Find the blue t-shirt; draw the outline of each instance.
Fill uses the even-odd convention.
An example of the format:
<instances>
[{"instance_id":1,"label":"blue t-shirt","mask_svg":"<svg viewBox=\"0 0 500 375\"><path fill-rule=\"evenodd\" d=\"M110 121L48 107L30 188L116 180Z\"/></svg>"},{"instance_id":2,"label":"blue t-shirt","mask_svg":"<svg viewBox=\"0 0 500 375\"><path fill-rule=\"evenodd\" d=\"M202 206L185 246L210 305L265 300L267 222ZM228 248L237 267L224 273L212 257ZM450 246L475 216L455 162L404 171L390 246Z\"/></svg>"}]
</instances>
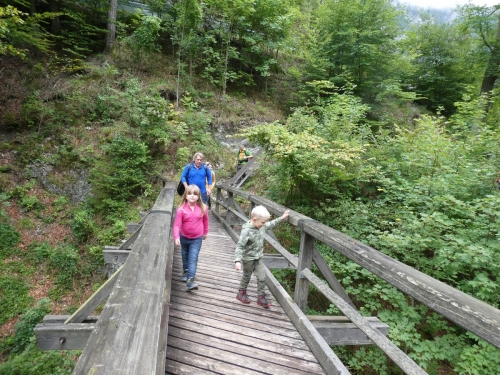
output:
<instances>
[{"instance_id":1,"label":"blue t-shirt","mask_svg":"<svg viewBox=\"0 0 500 375\"><path fill-rule=\"evenodd\" d=\"M211 185L212 183L212 176L209 168L207 168L205 164L202 164L198 170L195 166L194 163L190 163L185 167L181 176L181 181L186 183L187 181L188 185L194 184L200 188L201 193L206 193L206 182L208 179L208 184Z\"/></svg>"}]
</instances>

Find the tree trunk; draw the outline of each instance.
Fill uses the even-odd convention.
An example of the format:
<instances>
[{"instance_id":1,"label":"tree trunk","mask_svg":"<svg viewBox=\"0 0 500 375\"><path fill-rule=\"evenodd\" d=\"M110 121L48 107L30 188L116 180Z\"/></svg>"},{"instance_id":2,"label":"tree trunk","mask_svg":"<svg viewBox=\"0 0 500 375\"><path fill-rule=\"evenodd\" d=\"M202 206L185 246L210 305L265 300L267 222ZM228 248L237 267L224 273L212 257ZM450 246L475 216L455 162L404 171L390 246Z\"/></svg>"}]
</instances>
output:
<instances>
[{"instance_id":1,"label":"tree trunk","mask_svg":"<svg viewBox=\"0 0 500 375\"><path fill-rule=\"evenodd\" d=\"M108 20L107 24L107 28L108 32L106 38L106 52L110 53L113 47L116 36L116 24L117 12L118 0L109 0Z\"/></svg>"},{"instance_id":2,"label":"tree trunk","mask_svg":"<svg viewBox=\"0 0 500 375\"><path fill-rule=\"evenodd\" d=\"M33 16L35 14L36 10L36 0L31 0L30 3L30 16Z\"/></svg>"},{"instance_id":3,"label":"tree trunk","mask_svg":"<svg viewBox=\"0 0 500 375\"><path fill-rule=\"evenodd\" d=\"M228 81L227 72L228 68L229 52L231 39L232 33L232 24L231 22L229 29L227 42L226 46L225 57L224 65L223 80L223 90L222 94L226 96L227 79Z\"/></svg>"},{"instance_id":4,"label":"tree trunk","mask_svg":"<svg viewBox=\"0 0 500 375\"><path fill-rule=\"evenodd\" d=\"M59 16L57 16L52 19L51 26L52 33L57 36L60 32L60 20ZM50 11L53 13L57 13L59 10L58 5L56 0L51 0L50 3Z\"/></svg>"},{"instance_id":5,"label":"tree trunk","mask_svg":"<svg viewBox=\"0 0 500 375\"><path fill-rule=\"evenodd\" d=\"M490 55L486 70L483 79L481 86L480 94L491 92L499 76L500 62L500 13L498 16L498 24L496 37L495 42L490 49Z\"/></svg>"}]
</instances>

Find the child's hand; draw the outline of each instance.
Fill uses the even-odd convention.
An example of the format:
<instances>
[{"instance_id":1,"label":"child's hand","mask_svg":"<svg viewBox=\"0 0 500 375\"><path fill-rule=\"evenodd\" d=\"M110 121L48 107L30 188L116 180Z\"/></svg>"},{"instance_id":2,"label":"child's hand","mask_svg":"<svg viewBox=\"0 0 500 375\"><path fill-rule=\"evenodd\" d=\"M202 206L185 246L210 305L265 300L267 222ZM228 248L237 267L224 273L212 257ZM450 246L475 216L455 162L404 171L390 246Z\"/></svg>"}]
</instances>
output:
<instances>
[{"instance_id":1,"label":"child's hand","mask_svg":"<svg viewBox=\"0 0 500 375\"><path fill-rule=\"evenodd\" d=\"M283 220L287 218L289 214L289 210L286 210L282 216L281 219L283 219Z\"/></svg>"},{"instance_id":2,"label":"child's hand","mask_svg":"<svg viewBox=\"0 0 500 375\"><path fill-rule=\"evenodd\" d=\"M176 239L174 242L176 246L180 246L180 239Z\"/></svg>"},{"instance_id":3,"label":"child's hand","mask_svg":"<svg viewBox=\"0 0 500 375\"><path fill-rule=\"evenodd\" d=\"M235 270L240 271L241 269L241 262L235 262Z\"/></svg>"}]
</instances>

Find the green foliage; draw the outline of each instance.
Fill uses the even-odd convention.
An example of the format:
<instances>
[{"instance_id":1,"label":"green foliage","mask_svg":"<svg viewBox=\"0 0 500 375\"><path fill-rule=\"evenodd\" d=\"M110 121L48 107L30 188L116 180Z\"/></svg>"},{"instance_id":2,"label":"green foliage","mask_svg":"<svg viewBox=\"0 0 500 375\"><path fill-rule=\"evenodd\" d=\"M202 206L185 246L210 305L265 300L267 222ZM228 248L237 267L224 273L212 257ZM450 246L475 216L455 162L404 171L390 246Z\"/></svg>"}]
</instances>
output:
<instances>
[{"instance_id":1,"label":"green foliage","mask_svg":"<svg viewBox=\"0 0 500 375\"><path fill-rule=\"evenodd\" d=\"M176 166L178 169L182 169L190 160L192 156L191 153L190 149L186 147L181 147L177 150L176 159Z\"/></svg>"},{"instance_id":2,"label":"green foliage","mask_svg":"<svg viewBox=\"0 0 500 375\"><path fill-rule=\"evenodd\" d=\"M407 84L412 86L412 90L422 97L420 103L433 110L437 110L442 105L446 113L454 113L454 103L460 100L465 91L467 85L472 84L480 73L481 67L467 51L475 50L474 40L462 32L462 27L457 20L450 24L438 22L430 13L421 13L422 22L411 26L403 43L404 47L411 59L414 68L408 79Z\"/></svg>"},{"instance_id":3,"label":"green foliage","mask_svg":"<svg viewBox=\"0 0 500 375\"><path fill-rule=\"evenodd\" d=\"M354 0L327 0L316 8L318 34L316 42L311 47L315 48L316 56L314 63L308 70L313 79L324 79L343 84L348 80L355 84L358 93L368 93L373 85L388 78L394 64L399 58L396 54L396 39L399 29L398 22L401 16L401 12L391 4L390 0L370 0L366 1Z\"/></svg>"},{"instance_id":4,"label":"green foliage","mask_svg":"<svg viewBox=\"0 0 500 375\"><path fill-rule=\"evenodd\" d=\"M0 304L2 307L0 314L0 324L3 324L21 313L32 303L32 299L29 295L29 287L22 279L22 278L15 275L2 275L0 278Z\"/></svg>"},{"instance_id":5,"label":"green foliage","mask_svg":"<svg viewBox=\"0 0 500 375\"><path fill-rule=\"evenodd\" d=\"M73 214L72 224L71 226L73 234L77 240L81 243L85 243L89 238L95 234L97 228L94 222L95 219L92 210L88 207L84 206L80 206L79 209L75 210Z\"/></svg>"},{"instance_id":6,"label":"green foliage","mask_svg":"<svg viewBox=\"0 0 500 375\"><path fill-rule=\"evenodd\" d=\"M69 245L61 245L53 250L50 255L48 261L48 267L53 270L56 274L55 284L56 288L49 293L56 299L62 292L73 289L73 279L79 270L78 266L80 261L80 256L78 253L77 249Z\"/></svg>"},{"instance_id":7,"label":"green foliage","mask_svg":"<svg viewBox=\"0 0 500 375\"><path fill-rule=\"evenodd\" d=\"M37 196L23 196L21 200L21 206L27 210L27 211L38 210L42 208L43 207L40 202Z\"/></svg>"},{"instance_id":8,"label":"green foliage","mask_svg":"<svg viewBox=\"0 0 500 375\"><path fill-rule=\"evenodd\" d=\"M102 205L110 207L110 203L106 199L118 202L123 202L129 199L142 188L146 187L147 178L150 172L148 169L149 165L148 147L143 143L122 135L118 135L108 144L104 146L105 155L103 159L98 161L96 165L91 171L91 179L96 197L94 201L98 209L102 209Z\"/></svg>"},{"instance_id":9,"label":"green foliage","mask_svg":"<svg viewBox=\"0 0 500 375\"><path fill-rule=\"evenodd\" d=\"M127 45L132 51L135 61L139 63L141 62L145 54L150 54L154 52L158 52L161 50L161 46L158 40L161 29L161 20L156 16L140 16L139 25L131 35L125 38L125 41Z\"/></svg>"},{"instance_id":10,"label":"green foliage","mask_svg":"<svg viewBox=\"0 0 500 375\"><path fill-rule=\"evenodd\" d=\"M45 241L40 243L34 242L28 245L27 249L27 253L26 258L36 265L41 264L47 260L50 256L52 252L51 246Z\"/></svg>"},{"instance_id":11,"label":"green foliage","mask_svg":"<svg viewBox=\"0 0 500 375\"><path fill-rule=\"evenodd\" d=\"M49 36L40 25L44 18L50 17L50 15L44 14L37 14L30 17L28 14L21 11L15 7L9 5L5 7L0 7L0 55L8 55L19 56L26 58L27 49L22 47L30 46L34 47L46 53L51 45Z\"/></svg>"},{"instance_id":12,"label":"green foliage","mask_svg":"<svg viewBox=\"0 0 500 375\"><path fill-rule=\"evenodd\" d=\"M4 259L9 256L15 253L17 245L20 241L21 238L19 233L13 228L9 225L5 223L0 223L0 259Z\"/></svg>"},{"instance_id":13,"label":"green foliage","mask_svg":"<svg viewBox=\"0 0 500 375\"><path fill-rule=\"evenodd\" d=\"M36 324L42 321L45 315L51 311L50 305L50 301L47 297L37 301L35 306L24 313L14 327L15 333L12 351L14 353L20 353L26 349L30 342L30 338L33 337L33 330Z\"/></svg>"},{"instance_id":14,"label":"green foliage","mask_svg":"<svg viewBox=\"0 0 500 375\"><path fill-rule=\"evenodd\" d=\"M48 374L55 375L70 375L75 365L76 361L75 357L80 351L39 351L34 334L29 340L29 344L23 352L7 361L0 364L0 375L44 375Z\"/></svg>"},{"instance_id":15,"label":"green foliage","mask_svg":"<svg viewBox=\"0 0 500 375\"><path fill-rule=\"evenodd\" d=\"M116 243L119 239L123 238L126 230L126 224L123 220L115 219L110 221L110 225L106 228L98 233L97 236L99 243L105 244L108 243ZM122 213L124 210L124 206L120 210Z\"/></svg>"},{"instance_id":16,"label":"green foliage","mask_svg":"<svg viewBox=\"0 0 500 375\"><path fill-rule=\"evenodd\" d=\"M10 197L10 195L1 191L0 192L0 223L5 223L9 221L9 218L7 213L4 209L4 207L6 207L10 205L9 201Z\"/></svg>"},{"instance_id":17,"label":"green foliage","mask_svg":"<svg viewBox=\"0 0 500 375\"><path fill-rule=\"evenodd\" d=\"M245 130L239 134L265 147L268 153L279 159L280 165L273 173L273 189L277 195L273 199L284 199L283 195L287 195L286 200L304 203L304 199L317 199L321 197L341 196L351 190L355 190L358 180L367 178L373 173L363 161L365 151L366 139L371 137L368 129L359 124L368 108L348 92L342 94L336 93L322 106L318 105L311 108L299 108L289 117L285 125L277 123L262 125Z\"/></svg>"},{"instance_id":18,"label":"green foliage","mask_svg":"<svg viewBox=\"0 0 500 375\"><path fill-rule=\"evenodd\" d=\"M18 221L17 225L20 230L26 230L33 229L36 227L34 223L30 218L26 217L24 217Z\"/></svg>"},{"instance_id":19,"label":"green foliage","mask_svg":"<svg viewBox=\"0 0 500 375\"><path fill-rule=\"evenodd\" d=\"M471 342L465 347L458 360L456 367L457 374L462 375L471 375L494 374L499 373L500 369L500 351L488 343L472 334L468 333L466 334Z\"/></svg>"},{"instance_id":20,"label":"green foliage","mask_svg":"<svg viewBox=\"0 0 500 375\"><path fill-rule=\"evenodd\" d=\"M204 143L207 139L207 127L211 120L209 114L203 110L201 111L187 110L189 111L184 112L181 118L187 126L188 131L188 135L192 142L200 143Z\"/></svg>"},{"instance_id":21,"label":"green foliage","mask_svg":"<svg viewBox=\"0 0 500 375\"><path fill-rule=\"evenodd\" d=\"M456 104L457 112L445 123L442 118L424 117L408 130L397 126L373 135L362 126L364 109L354 98L334 97L331 103L321 98L314 107L296 109L284 125L272 124L246 130L241 134L265 147L277 166L262 166L271 199L277 197L287 205L361 241L398 260L494 306L499 306L500 250L498 224L500 220L497 208L500 204L500 196L493 183L497 175L500 157L497 132L480 122L484 115L485 99L468 94ZM498 366L498 350L465 335L461 330L439 315L431 312L387 283L325 246L318 245L320 251L363 315L376 315L390 326L389 337L430 374L439 374L445 366L452 368L458 373L496 373ZM393 368L381 351L372 347L342 350L342 358L357 373L393 374ZM358 151L352 159L346 158L346 149ZM299 184L303 176L311 176L303 186ZM333 148L342 141L345 149ZM317 83L318 90L330 86ZM486 354L470 358L483 350ZM328 180L329 191L322 185ZM287 283L286 275L278 275Z\"/></svg>"}]
</instances>

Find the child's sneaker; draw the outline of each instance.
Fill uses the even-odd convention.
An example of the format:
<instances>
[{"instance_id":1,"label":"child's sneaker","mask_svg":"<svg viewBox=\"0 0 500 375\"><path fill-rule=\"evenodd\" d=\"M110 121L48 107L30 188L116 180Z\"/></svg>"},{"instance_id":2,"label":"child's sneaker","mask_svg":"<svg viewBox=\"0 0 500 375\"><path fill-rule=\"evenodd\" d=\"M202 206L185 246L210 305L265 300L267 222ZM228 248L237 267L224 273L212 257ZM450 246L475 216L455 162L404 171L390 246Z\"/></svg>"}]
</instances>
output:
<instances>
[{"instance_id":1,"label":"child's sneaker","mask_svg":"<svg viewBox=\"0 0 500 375\"><path fill-rule=\"evenodd\" d=\"M246 290L240 290L236 297L238 300L245 304L247 304L251 302L251 301L247 294Z\"/></svg>"},{"instance_id":2,"label":"child's sneaker","mask_svg":"<svg viewBox=\"0 0 500 375\"><path fill-rule=\"evenodd\" d=\"M258 297L257 304L265 308L267 308L272 305L268 300L264 292L260 295L258 295Z\"/></svg>"},{"instance_id":3,"label":"child's sneaker","mask_svg":"<svg viewBox=\"0 0 500 375\"><path fill-rule=\"evenodd\" d=\"M188 270L189 269L185 269L183 272L181 279L181 281L186 282L187 282L188 278L187 276Z\"/></svg>"},{"instance_id":4,"label":"child's sneaker","mask_svg":"<svg viewBox=\"0 0 500 375\"><path fill-rule=\"evenodd\" d=\"M186 291L196 290L198 289L198 285L195 281L195 279L194 277L187 279L186 287Z\"/></svg>"}]
</instances>

